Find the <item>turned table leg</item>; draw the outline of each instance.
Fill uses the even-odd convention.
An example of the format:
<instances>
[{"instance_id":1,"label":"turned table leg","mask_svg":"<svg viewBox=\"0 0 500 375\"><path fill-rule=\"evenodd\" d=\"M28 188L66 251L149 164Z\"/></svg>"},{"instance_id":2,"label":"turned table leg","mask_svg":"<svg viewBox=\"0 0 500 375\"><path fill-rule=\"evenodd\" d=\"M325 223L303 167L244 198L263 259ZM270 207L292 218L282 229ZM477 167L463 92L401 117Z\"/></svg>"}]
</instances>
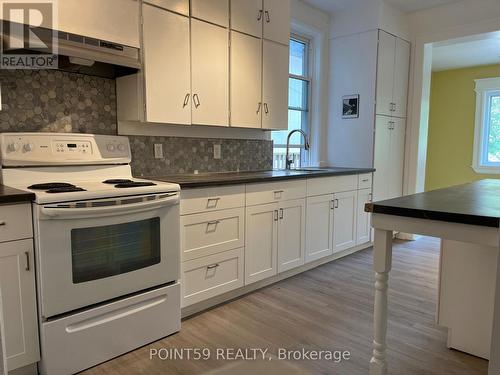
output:
<instances>
[{"instance_id":1,"label":"turned table leg","mask_svg":"<svg viewBox=\"0 0 500 375\"><path fill-rule=\"evenodd\" d=\"M388 312L388 277L392 262L392 242L393 232L384 230L375 229L374 240L374 260L375 282L374 324L374 329L373 352L370 362L370 375L383 375L387 374L386 343L386 339Z\"/></svg>"}]
</instances>

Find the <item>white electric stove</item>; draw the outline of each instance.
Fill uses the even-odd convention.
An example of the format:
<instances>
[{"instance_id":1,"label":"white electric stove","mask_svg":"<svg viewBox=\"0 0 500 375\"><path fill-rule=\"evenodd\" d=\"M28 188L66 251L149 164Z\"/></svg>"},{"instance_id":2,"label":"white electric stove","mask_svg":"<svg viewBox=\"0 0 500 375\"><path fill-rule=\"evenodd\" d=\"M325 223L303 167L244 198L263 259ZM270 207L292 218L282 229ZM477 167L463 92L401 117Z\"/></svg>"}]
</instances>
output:
<instances>
[{"instance_id":1,"label":"white electric stove","mask_svg":"<svg viewBox=\"0 0 500 375\"><path fill-rule=\"evenodd\" d=\"M178 331L180 327L180 293L179 288L180 258L179 231L179 185L133 178L130 167L131 153L127 137L79 134L29 133L2 133L0 139L2 184L34 192L37 197L32 205L35 242L36 270L42 356L40 370L42 374L59 375L77 372Z\"/></svg>"}]
</instances>

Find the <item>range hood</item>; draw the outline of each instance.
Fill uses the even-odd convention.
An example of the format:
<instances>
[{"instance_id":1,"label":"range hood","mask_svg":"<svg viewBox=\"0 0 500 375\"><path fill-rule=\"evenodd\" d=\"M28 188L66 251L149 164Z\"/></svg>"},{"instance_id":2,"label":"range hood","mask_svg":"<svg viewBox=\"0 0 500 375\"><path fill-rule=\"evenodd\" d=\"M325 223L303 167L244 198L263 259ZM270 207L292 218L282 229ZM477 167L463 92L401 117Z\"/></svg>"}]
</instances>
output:
<instances>
[{"instance_id":1,"label":"range hood","mask_svg":"<svg viewBox=\"0 0 500 375\"><path fill-rule=\"evenodd\" d=\"M68 71L111 78L132 74L141 69L140 52L138 48L123 45L107 41L64 32L38 28L37 35L45 34L44 40L54 40L57 44L56 50L58 69ZM27 48L28 43L25 39L21 45L26 46L23 48L8 48L9 53L24 54L37 54L42 52L36 48Z\"/></svg>"}]
</instances>

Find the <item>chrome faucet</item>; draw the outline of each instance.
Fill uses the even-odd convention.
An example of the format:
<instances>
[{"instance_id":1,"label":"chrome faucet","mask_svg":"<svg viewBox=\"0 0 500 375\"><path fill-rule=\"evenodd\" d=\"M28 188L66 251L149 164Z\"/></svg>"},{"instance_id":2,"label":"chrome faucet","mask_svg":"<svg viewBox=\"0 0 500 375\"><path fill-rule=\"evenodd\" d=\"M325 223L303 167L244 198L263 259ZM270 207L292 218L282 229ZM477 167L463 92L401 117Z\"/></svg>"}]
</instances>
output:
<instances>
[{"instance_id":1,"label":"chrome faucet","mask_svg":"<svg viewBox=\"0 0 500 375\"><path fill-rule=\"evenodd\" d=\"M304 149L309 151L310 147L310 146L307 135L303 130L299 129L294 129L296 130L293 130L288 134L286 148L286 157L285 159L286 169L290 169L291 165L293 164L293 160L290 160L289 155L289 149L291 136L296 132L297 132L301 133L304 138Z\"/></svg>"}]
</instances>

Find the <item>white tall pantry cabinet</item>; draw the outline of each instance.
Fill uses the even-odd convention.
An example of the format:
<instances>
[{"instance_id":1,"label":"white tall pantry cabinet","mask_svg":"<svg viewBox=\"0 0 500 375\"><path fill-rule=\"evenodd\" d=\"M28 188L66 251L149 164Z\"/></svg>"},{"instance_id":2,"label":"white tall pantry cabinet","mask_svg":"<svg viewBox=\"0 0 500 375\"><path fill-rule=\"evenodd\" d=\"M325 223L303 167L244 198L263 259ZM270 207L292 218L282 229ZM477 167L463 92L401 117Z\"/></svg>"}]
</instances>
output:
<instances>
[{"instance_id":1,"label":"white tall pantry cabinet","mask_svg":"<svg viewBox=\"0 0 500 375\"><path fill-rule=\"evenodd\" d=\"M410 53L410 43L379 29L375 118L374 166L375 170L373 186L373 198L377 201L401 196L403 192L403 178L406 125Z\"/></svg>"}]
</instances>

